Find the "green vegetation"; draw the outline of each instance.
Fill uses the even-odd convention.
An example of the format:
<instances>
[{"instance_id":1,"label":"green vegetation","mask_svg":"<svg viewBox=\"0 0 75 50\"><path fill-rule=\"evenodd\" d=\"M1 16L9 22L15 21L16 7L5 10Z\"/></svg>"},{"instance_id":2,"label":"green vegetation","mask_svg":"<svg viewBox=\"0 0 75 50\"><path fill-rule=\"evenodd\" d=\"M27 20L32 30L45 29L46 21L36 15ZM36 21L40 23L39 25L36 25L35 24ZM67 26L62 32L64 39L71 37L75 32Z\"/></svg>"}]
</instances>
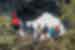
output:
<instances>
[{"instance_id":1,"label":"green vegetation","mask_svg":"<svg viewBox=\"0 0 75 50\"><path fill-rule=\"evenodd\" d=\"M15 41L15 36L13 35L0 35L0 44L14 44L15 43L14 39Z\"/></svg>"},{"instance_id":2,"label":"green vegetation","mask_svg":"<svg viewBox=\"0 0 75 50\"><path fill-rule=\"evenodd\" d=\"M75 28L68 30L68 31L63 37L59 38L59 41L58 39L59 44L61 47L61 49L59 50L75 50ZM69 5L65 4L62 6L63 14L63 16L67 17L69 20L75 22L75 0L70 0L72 1ZM5 43L11 44L15 44L15 41L14 41L16 37L15 35L0 35L0 44L7 44ZM2 23L2 18L0 18L0 24L5 22L4 20ZM13 34L12 31L11 33ZM4 30L3 29L3 31L4 31ZM50 45L50 47L51 47L51 46Z\"/></svg>"}]
</instances>

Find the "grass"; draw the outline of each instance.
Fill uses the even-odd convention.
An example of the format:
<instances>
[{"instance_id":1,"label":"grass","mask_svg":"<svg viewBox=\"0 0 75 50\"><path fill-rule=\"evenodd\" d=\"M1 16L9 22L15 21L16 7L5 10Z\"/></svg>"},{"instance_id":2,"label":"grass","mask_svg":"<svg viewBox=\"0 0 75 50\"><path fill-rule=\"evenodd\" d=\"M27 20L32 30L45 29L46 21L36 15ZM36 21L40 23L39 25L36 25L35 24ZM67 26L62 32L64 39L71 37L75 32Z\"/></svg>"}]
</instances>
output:
<instances>
[{"instance_id":1,"label":"grass","mask_svg":"<svg viewBox=\"0 0 75 50\"><path fill-rule=\"evenodd\" d=\"M5 43L10 44L14 44L15 42L14 43L15 37L14 35L0 35L0 44L7 44Z\"/></svg>"}]
</instances>

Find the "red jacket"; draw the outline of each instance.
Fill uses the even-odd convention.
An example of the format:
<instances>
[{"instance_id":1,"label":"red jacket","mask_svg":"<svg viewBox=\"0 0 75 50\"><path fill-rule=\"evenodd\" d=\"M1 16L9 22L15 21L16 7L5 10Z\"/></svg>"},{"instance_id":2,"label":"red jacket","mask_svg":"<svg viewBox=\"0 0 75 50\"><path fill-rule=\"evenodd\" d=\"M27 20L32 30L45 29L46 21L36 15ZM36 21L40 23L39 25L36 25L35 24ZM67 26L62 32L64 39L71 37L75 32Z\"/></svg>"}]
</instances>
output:
<instances>
[{"instance_id":1,"label":"red jacket","mask_svg":"<svg viewBox=\"0 0 75 50\"><path fill-rule=\"evenodd\" d=\"M12 24L15 25L19 25L20 23L20 21L17 16L15 10L12 14Z\"/></svg>"}]
</instances>

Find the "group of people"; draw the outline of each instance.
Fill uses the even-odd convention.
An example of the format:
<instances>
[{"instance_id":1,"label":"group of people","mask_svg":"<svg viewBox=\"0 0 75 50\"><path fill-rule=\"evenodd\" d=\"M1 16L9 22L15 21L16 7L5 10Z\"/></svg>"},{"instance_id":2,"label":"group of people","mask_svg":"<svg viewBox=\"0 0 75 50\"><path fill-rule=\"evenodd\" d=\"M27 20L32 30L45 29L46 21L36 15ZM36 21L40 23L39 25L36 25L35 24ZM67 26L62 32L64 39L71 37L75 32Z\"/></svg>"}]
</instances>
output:
<instances>
[{"instance_id":1,"label":"group of people","mask_svg":"<svg viewBox=\"0 0 75 50\"><path fill-rule=\"evenodd\" d=\"M12 24L13 24L12 26L13 26L14 30L18 31L20 29L20 32L19 33L21 37L24 37L26 31L28 33L32 34L33 41L35 42L36 40L40 39L40 40L43 40L44 39L45 40L45 38L52 38L55 39L55 40L58 39L59 36L63 35L63 33L65 32L65 29L62 23L61 23L61 20L55 16L54 16L48 13L45 13L43 15L41 15L41 18L37 18L36 20L33 20L33 21L28 21L23 25L23 23L17 18L18 20L16 20L16 18L13 19ZM49 20L48 18L50 18ZM46 16L48 16L46 17ZM17 22L17 21L19 21ZM20 22L21 22L21 23Z\"/></svg>"},{"instance_id":2,"label":"group of people","mask_svg":"<svg viewBox=\"0 0 75 50\"><path fill-rule=\"evenodd\" d=\"M47 0L28 0L30 1L24 0L18 0L16 6L16 12L17 13L13 12L14 15L12 19L12 26L15 30L19 30L20 28L20 30L19 34L23 36L24 36L25 32L31 32L33 36L32 39L33 37L33 41L36 41L39 36L40 33L40 36L42 32L43 34L41 35L47 35L47 37L56 39L60 36L64 34L65 30L65 29L60 19L59 18L58 16L57 18L58 14L58 6L56 5L56 1L54 0L49 0L51 1ZM41 26L42 30L40 28ZM42 31L41 33L39 32ZM50 2L50 6L49 4ZM41 37L42 39L42 36Z\"/></svg>"}]
</instances>

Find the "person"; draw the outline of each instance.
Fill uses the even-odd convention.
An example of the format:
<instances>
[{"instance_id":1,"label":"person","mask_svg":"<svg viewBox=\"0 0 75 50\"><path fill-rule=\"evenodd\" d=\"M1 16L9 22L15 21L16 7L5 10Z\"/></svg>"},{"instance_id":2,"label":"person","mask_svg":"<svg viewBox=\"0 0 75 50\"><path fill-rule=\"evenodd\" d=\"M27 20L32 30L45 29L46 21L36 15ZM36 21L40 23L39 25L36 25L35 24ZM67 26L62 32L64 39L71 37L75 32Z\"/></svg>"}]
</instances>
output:
<instances>
[{"instance_id":1,"label":"person","mask_svg":"<svg viewBox=\"0 0 75 50\"><path fill-rule=\"evenodd\" d=\"M34 30L33 25L32 27L32 23L28 28L29 29L27 31L31 34L33 34Z\"/></svg>"},{"instance_id":2,"label":"person","mask_svg":"<svg viewBox=\"0 0 75 50\"><path fill-rule=\"evenodd\" d=\"M43 40L48 40L48 28L49 30L48 25L45 25L41 33L40 41Z\"/></svg>"},{"instance_id":3,"label":"person","mask_svg":"<svg viewBox=\"0 0 75 50\"><path fill-rule=\"evenodd\" d=\"M34 30L33 35L33 44L37 44L40 38L40 36L42 32L42 27L41 29L40 24L38 24L37 28Z\"/></svg>"},{"instance_id":4,"label":"person","mask_svg":"<svg viewBox=\"0 0 75 50\"><path fill-rule=\"evenodd\" d=\"M46 24L43 29L43 33L47 33L49 28L48 27Z\"/></svg>"},{"instance_id":5,"label":"person","mask_svg":"<svg viewBox=\"0 0 75 50\"><path fill-rule=\"evenodd\" d=\"M13 30L16 31L19 29L20 20L17 16L15 11L13 11L11 15L12 16L11 23Z\"/></svg>"},{"instance_id":6,"label":"person","mask_svg":"<svg viewBox=\"0 0 75 50\"><path fill-rule=\"evenodd\" d=\"M58 47L57 41L59 36L59 31L57 30L59 30L56 26L56 28L53 26L51 26L48 31L48 35L50 39L50 44L51 42L52 46L56 48L57 47ZM53 47L52 49L54 49Z\"/></svg>"},{"instance_id":7,"label":"person","mask_svg":"<svg viewBox=\"0 0 75 50\"><path fill-rule=\"evenodd\" d=\"M54 26L50 27L49 32L49 34L51 37L52 38L55 40L57 40L59 36L60 31L59 26L53 27Z\"/></svg>"}]
</instances>

